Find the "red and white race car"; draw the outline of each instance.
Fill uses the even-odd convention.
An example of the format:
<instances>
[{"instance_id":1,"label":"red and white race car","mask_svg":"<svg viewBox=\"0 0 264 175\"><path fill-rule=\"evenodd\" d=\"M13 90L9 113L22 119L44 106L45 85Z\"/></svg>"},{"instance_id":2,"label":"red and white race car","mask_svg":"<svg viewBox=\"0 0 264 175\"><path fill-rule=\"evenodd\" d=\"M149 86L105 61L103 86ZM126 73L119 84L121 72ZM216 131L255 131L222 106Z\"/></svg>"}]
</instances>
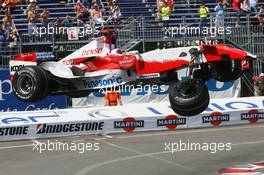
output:
<instances>
[{"instance_id":1,"label":"red and white race car","mask_svg":"<svg viewBox=\"0 0 264 175\"><path fill-rule=\"evenodd\" d=\"M67 95L71 97L78 97L85 96L93 91L105 90L114 87L119 87L125 85L149 85L156 84L160 85L169 84L173 85L170 91L169 96L171 107L177 114L184 116L190 116L199 114L208 107L209 101L209 94L206 86L205 81L211 78L224 82L234 80L240 77L242 73L242 62L254 59L256 56L245 51L226 46L222 44L214 45L207 45L165 49L161 50L155 50L140 54L133 52L125 53L115 48L112 36L107 35L95 39L91 42L58 62L43 62L38 64L36 60L35 53L27 53L21 54L16 58L10 62L10 71L12 82L14 92L19 99L26 102L35 102L43 99L48 95ZM188 79L179 82L177 75L177 69L189 68Z\"/></svg>"}]
</instances>

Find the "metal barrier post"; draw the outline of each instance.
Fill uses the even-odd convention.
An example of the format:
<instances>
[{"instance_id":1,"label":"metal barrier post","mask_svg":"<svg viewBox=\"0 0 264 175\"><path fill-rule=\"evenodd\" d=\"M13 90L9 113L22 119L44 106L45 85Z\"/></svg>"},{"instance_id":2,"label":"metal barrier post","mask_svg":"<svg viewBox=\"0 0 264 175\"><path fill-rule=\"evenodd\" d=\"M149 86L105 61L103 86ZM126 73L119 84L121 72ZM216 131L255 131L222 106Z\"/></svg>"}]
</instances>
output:
<instances>
[{"instance_id":1,"label":"metal barrier post","mask_svg":"<svg viewBox=\"0 0 264 175\"><path fill-rule=\"evenodd\" d=\"M143 52L147 51L146 50L145 45L145 19L143 15L142 20L142 33L143 31L142 36L143 48Z\"/></svg>"}]
</instances>

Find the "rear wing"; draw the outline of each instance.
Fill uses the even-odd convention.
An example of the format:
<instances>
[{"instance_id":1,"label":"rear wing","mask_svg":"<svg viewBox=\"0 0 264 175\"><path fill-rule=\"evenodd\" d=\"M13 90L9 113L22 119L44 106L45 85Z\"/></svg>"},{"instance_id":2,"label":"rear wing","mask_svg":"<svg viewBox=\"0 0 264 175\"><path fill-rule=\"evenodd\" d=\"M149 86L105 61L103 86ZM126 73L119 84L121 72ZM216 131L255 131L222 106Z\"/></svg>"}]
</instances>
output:
<instances>
[{"instance_id":1,"label":"rear wing","mask_svg":"<svg viewBox=\"0 0 264 175\"><path fill-rule=\"evenodd\" d=\"M29 52L27 53L22 53L18 54L15 58L11 60L9 64L10 74L10 79L13 80L13 75L14 77L15 72L22 68L22 67L32 65L37 65L36 52Z\"/></svg>"}]
</instances>

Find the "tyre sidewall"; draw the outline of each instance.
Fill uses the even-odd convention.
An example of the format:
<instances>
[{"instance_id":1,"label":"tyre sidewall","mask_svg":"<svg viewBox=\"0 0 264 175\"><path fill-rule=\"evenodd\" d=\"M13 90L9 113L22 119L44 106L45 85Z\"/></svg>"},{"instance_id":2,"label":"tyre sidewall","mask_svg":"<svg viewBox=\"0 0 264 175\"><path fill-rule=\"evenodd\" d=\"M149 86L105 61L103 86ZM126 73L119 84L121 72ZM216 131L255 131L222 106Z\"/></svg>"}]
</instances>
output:
<instances>
[{"instance_id":1,"label":"tyre sidewall","mask_svg":"<svg viewBox=\"0 0 264 175\"><path fill-rule=\"evenodd\" d=\"M28 102L33 102L41 100L45 95L46 97L47 89L47 82L42 71L41 71L39 67L35 66L27 66L17 71L14 76L13 85L13 90L16 96L23 101ZM22 85L17 83L19 83L19 80L23 75L28 76L32 79L32 85L33 87L31 91L27 94L24 93L19 90L20 88L18 87Z\"/></svg>"}]
</instances>

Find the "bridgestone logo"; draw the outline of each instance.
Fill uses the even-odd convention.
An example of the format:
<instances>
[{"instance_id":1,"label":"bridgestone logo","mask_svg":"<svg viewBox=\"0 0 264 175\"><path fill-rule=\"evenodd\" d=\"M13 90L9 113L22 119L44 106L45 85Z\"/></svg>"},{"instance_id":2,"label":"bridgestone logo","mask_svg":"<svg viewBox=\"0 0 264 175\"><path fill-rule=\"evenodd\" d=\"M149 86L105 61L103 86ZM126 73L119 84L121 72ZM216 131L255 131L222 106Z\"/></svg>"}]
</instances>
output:
<instances>
[{"instance_id":1,"label":"bridgestone logo","mask_svg":"<svg viewBox=\"0 0 264 175\"><path fill-rule=\"evenodd\" d=\"M186 118L177 118L175 119L158 119L157 122L157 126L161 126L176 125L185 125L186 123Z\"/></svg>"},{"instance_id":2,"label":"bridgestone logo","mask_svg":"<svg viewBox=\"0 0 264 175\"><path fill-rule=\"evenodd\" d=\"M27 135L28 133L28 131L29 127L27 126L22 126L20 127L10 127L0 128L0 136L6 136L21 135Z\"/></svg>"},{"instance_id":3,"label":"bridgestone logo","mask_svg":"<svg viewBox=\"0 0 264 175\"><path fill-rule=\"evenodd\" d=\"M114 122L114 128L131 128L129 127L133 128L144 127L144 120L137 120L133 121L128 121L130 122L122 121L118 121Z\"/></svg>"},{"instance_id":4,"label":"bridgestone logo","mask_svg":"<svg viewBox=\"0 0 264 175\"><path fill-rule=\"evenodd\" d=\"M66 124L61 124L53 125L41 124L37 126L37 134L41 134L56 133L62 133L75 132L92 131L96 131L103 130L104 124L104 122L92 122L90 123L84 123Z\"/></svg>"},{"instance_id":5,"label":"bridgestone logo","mask_svg":"<svg viewBox=\"0 0 264 175\"><path fill-rule=\"evenodd\" d=\"M246 113L242 113L241 116L241 120L245 120L256 119L264 119L264 113L258 113L254 114Z\"/></svg>"},{"instance_id":6,"label":"bridgestone logo","mask_svg":"<svg viewBox=\"0 0 264 175\"><path fill-rule=\"evenodd\" d=\"M229 121L230 119L229 114L222 114L224 115L210 116L204 116L202 119L204 124L205 123L209 123L217 121Z\"/></svg>"}]
</instances>

